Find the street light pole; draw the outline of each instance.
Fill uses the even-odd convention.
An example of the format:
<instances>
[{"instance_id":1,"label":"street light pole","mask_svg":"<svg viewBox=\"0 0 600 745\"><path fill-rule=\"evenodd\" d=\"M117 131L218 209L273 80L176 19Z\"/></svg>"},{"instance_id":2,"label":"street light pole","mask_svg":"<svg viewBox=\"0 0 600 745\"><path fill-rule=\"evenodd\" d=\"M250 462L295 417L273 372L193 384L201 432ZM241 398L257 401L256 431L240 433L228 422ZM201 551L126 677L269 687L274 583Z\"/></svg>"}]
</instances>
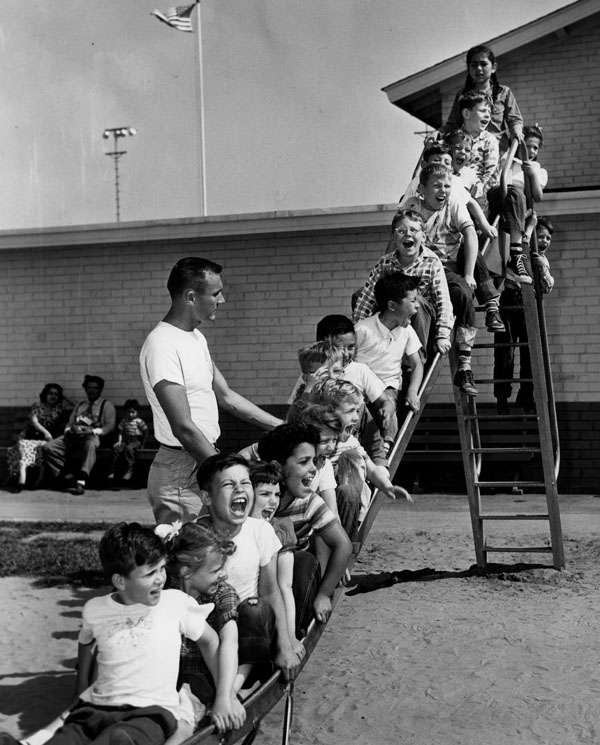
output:
<instances>
[{"instance_id":1,"label":"street light pole","mask_svg":"<svg viewBox=\"0 0 600 745\"><path fill-rule=\"evenodd\" d=\"M119 170L119 160L127 151L117 149L117 139L128 136L133 136L137 134L137 130L131 127L106 128L102 134L103 139L109 139L112 135L113 139L113 151L105 154L114 159L115 183L116 215L116 222L120 222L120 193Z\"/></svg>"}]
</instances>

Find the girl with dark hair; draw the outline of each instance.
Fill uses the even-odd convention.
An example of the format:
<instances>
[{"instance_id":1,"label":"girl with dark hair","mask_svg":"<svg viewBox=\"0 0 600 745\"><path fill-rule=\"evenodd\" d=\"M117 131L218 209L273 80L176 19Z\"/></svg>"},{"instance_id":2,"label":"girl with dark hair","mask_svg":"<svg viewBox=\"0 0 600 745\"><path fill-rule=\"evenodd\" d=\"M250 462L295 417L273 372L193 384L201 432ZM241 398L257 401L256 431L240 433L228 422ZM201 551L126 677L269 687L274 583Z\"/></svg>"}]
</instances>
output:
<instances>
[{"instance_id":1,"label":"girl with dark hair","mask_svg":"<svg viewBox=\"0 0 600 745\"><path fill-rule=\"evenodd\" d=\"M42 462L40 449L44 443L49 441L59 434L59 430L67 418L68 410L63 399L63 390L61 386L55 383L47 383L39 395L39 403L34 403L28 415L24 429L20 433L17 443L7 451L7 463L10 477L17 477L16 491L20 491L25 487L28 468L41 466Z\"/></svg>"},{"instance_id":2,"label":"girl with dark hair","mask_svg":"<svg viewBox=\"0 0 600 745\"><path fill-rule=\"evenodd\" d=\"M487 127L488 131L500 140L500 151L503 152L508 149L508 143L509 139L523 140L523 118L514 95L509 87L500 84L497 75L497 65L495 56L492 50L482 44L469 49L466 56L467 74L463 88L458 91L446 123L440 130L440 134L446 134L461 127L463 123L459 102L460 96L467 91L474 90L487 94L491 103L491 120Z\"/></svg>"}]
</instances>

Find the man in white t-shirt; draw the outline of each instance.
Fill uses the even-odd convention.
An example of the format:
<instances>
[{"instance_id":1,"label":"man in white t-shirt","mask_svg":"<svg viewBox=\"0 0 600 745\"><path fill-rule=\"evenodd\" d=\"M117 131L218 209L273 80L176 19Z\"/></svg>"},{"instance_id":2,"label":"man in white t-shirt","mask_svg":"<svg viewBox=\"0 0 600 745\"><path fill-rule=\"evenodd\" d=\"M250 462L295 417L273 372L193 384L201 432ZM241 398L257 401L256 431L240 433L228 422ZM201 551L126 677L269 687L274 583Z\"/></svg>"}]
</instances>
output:
<instances>
[{"instance_id":1,"label":"man in white t-shirt","mask_svg":"<svg viewBox=\"0 0 600 745\"><path fill-rule=\"evenodd\" d=\"M274 429L282 422L231 389L211 358L206 340L198 327L203 323L214 320L219 305L225 302L222 292L221 266L206 259L193 257L180 260L172 269L167 284L172 304L165 317L148 335L140 352L140 369L145 392L153 412L155 435L160 447L151 467L148 482L148 495L157 523L172 522L177 519L188 521L194 519L201 510L200 492L196 479L197 465L217 452L215 445L220 435L218 406L244 420L267 429Z\"/></svg>"}]
</instances>

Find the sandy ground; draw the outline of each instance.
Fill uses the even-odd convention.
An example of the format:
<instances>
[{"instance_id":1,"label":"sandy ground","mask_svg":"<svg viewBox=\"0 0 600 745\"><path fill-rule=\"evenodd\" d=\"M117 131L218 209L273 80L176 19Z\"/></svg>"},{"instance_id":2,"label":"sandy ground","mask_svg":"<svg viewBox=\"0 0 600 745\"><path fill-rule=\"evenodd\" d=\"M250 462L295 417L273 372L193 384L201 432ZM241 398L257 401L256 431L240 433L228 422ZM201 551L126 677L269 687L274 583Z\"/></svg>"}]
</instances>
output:
<instances>
[{"instance_id":1,"label":"sandy ground","mask_svg":"<svg viewBox=\"0 0 600 745\"><path fill-rule=\"evenodd\" d=\"M402 742L423 745L510 745L518 744L563 745L600 742L600 602L600 499L590 496L567 496L562 499L563 530L567 568L559 573L550 568L533 568L533 563L551 564L547 555L500 555L505 563L530 562L527 568L512 567L489 577L464 576L475 559L466 496L420 496L415 506L387 503L379 515L355 573L360 584L343 596L317 649L297 682L292 745L395 745ZM69 588L40 589L27 579L0 579L0 727L18 736L44 725L70 698L74 681L73 668L80 608L92 591ZM120 519L121 511L141 521L148 512L141 492L89 495L86 519ZM509 523L505 532L512 546L544 543L547 523ZM21 517L39 507L39 497L0 495L0 518ZM257 744L270 745L281 742L281 705L264 720ZM74 519L83 519L67 497L53 495L45 505L45 519L53 509ZM491 510L506 507L525 512L539 498L491 497ZM385 583L392 571L432 569L425 579ZM370 591L352 594L363 586ZM109 517L97 517L105 509Z\"/></svg>"}]
</instances>

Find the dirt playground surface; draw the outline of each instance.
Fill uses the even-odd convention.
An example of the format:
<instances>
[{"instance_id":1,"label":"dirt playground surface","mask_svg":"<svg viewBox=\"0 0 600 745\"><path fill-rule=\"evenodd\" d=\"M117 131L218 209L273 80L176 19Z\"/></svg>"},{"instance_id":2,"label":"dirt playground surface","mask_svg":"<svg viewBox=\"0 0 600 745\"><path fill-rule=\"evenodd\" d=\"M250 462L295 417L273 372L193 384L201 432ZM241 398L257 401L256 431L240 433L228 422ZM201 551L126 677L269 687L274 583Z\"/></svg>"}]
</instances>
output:
<instances>
[{"instance_id":1,"label":"dirt playground surface","mask_svg":"<svg viewBox=\"0 0 600 745\"><path fill-rule=\"evenodd\" d=\"M296 684L292 745L397 745L513 745L517 744L564 745L600 742L600 499L593 496L565 496L561 500L566 569L559 573L551 568L551 554L502 554L491 556L506 566L485 577L468 571L475 561L466 496L416 496L416 504L385 503L355 570L355 584L344 594L320 643ZM18 736L42 726L69 702L73 691L77 633L81 606L96 591L67 587L43 589L30 580L10 578L0 580L0 728ZM541 546L549 540L546 521L494 524L495 545ZM489 499L489 510L543 511L542 497L495 496ZM281 742L281 704L264 720L256 743L271 745ZM137 495L122 495L121 506L140 520L146 507ZM90 506L86 519L101 519Z\"/></svg>"}]
</instances>

